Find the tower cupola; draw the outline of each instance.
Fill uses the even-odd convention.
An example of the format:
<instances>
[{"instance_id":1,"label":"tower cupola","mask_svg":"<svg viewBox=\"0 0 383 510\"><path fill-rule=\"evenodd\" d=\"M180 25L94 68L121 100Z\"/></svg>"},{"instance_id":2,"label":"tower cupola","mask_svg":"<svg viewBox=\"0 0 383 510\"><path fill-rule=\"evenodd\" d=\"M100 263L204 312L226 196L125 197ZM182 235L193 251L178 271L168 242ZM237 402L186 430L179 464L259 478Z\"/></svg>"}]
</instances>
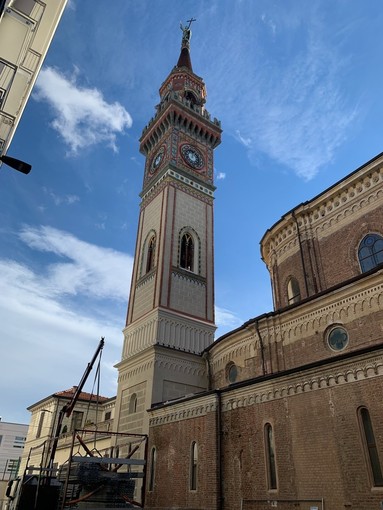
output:
<instances>
[{"instance_id":1,"label":"tower cupola","mask_svg":"<svg viewBox=\"0 0 383 510\"><path fill-rule=\"evenodd\" d=\"M180 27L183 33L181 45L181 51L179 59L176 67L180 68L185 67L192 71L192 67L190 55L190 41L192 33L190 27L191 23L196 20L192 18L188 21L189 25L184 27L180 22Z\"/></svg>"},{"instance_id":2,"label":"tower cupola","mask_svg":"<svg viewBox=\"0 0 383 510\"><path fill-rule=\"evenodd\" d=\"M191 23L195 20L191 18L186 26L180 25L182 32L181 50L177 63L159 89L160 102L156 107L156 113L144 129L140 141L140 152L146 156L146 166L144 180L144 193L168 171L170 167L182 172L186 178L193 176L192 182L202 181L211 186L209 193L211 197L214 190L213 183L213 150L220 144L221 134L220 122L216 118L212 119L205 107L206 99L206 89L203 79L193 72L190 55Z\"/></svg>"}]
</instances>

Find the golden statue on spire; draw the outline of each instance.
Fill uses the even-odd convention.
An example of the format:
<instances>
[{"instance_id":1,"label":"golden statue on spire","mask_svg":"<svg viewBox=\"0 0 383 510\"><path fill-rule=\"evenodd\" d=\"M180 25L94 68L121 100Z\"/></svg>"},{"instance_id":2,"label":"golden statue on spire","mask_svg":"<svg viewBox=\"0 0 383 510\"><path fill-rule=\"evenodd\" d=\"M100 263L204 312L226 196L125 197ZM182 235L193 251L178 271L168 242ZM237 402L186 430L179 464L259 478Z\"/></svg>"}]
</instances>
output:
<instances>
[{"instance_id":1,"label":"golden statue on spire","mask_svg":"<svg viewBox=\"0 0 383 510\"><path fill-rule=\"evenodd\" d=\"M190 41L192 33L190 27L192 22L197 20L194 18L190 18L192 19L187 20L188 25L187 26L183 26L181 21L180 23L180 27L183 33L181 47L185 47L189 49Z\"/></svg>"}]
</instances>

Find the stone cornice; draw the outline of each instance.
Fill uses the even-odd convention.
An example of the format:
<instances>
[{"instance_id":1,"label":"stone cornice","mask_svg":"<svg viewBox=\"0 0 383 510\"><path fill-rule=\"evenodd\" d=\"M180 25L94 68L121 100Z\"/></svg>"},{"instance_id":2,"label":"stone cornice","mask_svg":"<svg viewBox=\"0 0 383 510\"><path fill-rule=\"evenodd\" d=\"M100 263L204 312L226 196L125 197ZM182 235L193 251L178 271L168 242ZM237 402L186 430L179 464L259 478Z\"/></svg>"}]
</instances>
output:
<instances>
[{"instance_id":1,"label":"stone cornice","mask_svg":"<svg viewBox=\"0 0 383 510\"><path fill-rule=\"evenodd\" d=\"M138 279L136 284L136 288L138 288L144 285L149 281L154 279L156 275L157 267L154 267L151 271L142 276Z\"/></svg>"},{"instance_id":2,"label":"stone cornice","mask_svg":"<svg viewBox=\"0 0 383 510\"><path fill-rule=\"evenodd\" d=\"M199 353L207 347L213 340L213 336L216 326L210 322L200 320L195 317L191 318L180 313L160 308L156 308L144 316L131 323L123 330L124 336L124 346L122 356L122 361L115 367L120 368L121 364L126 360L138 356L138 360L150 347L155 345L167 347L184 352L192 352Z\"/></svg>"},{"instance_id":3,"label":"stone cornice","mask_svg":"<svg viewBox=\"0 0 383 510\"><path fill-rule=\"evenodd\" d=\"M217 410L217 397L215 393L208 393L210 394L193 395L192 394L188 400L187 396L179 400L180 401L175 400L165 407L148 410L150 416L149 423L151 427L179 421L187 419L204 416L208 413Z\"/></svg>"},{"instance_id":4,"label":"stone cornice","mask_svg":"<svg viewBox=\"0 0 383 510\"><path fill-rule=\"evenodd\" d=\"M382 187L383 177L383 156L357 172L347 177L337 184L312 200L298 206L287 214L265 233L261 241L261 254L266 263L270 268L271 258L274 253L280 261L298 249L297 240L297 223L303 239L312 237L314 233L318 236L324 237L339 227L341 222L351 222L356 214L361 215L383 204L383 191Z\"/></svg>"},{"instance_id":5,"label":"stone cornice","mask_svg":"<svg viewBox=\"0 0 383 510\"><path fill-rule=\"evenodd\" d=\"M188 100L175 91L169 91L169 95L161 101L157 108L157 112L144 129L140 141L140 149L143 154L147 155L169 129L180 126L187 121L189 132L198 132L199 138L205 143L209 143L213 148L220 144L221 126L220 121L214 117L213 121L210 114L203 106L191 105Z\"/></svg>"},{"instance_id":6,"label":"stone cornice","mask_svg":"<svg viewBox=\"0 0 383 510\"><path fill-rule=\"evenodd\" d=\"M318 368L312 368L303 372L287 376L281 375L281 379L277 378L270 381L266 381L235 389L224 393L222 397L222 411L228 411L240 407L244 407L268 401L276 400L299 394L338 386L357 382L363 380L379 377L383 376L383 352L378 353L374 353L361 356L359 359L354 359L346 362L342 361L335 363L331 363L328 368L322 365Z\"/></svg>"},{"instance_id":7,"label":"stone cornice","mask_svg":"<svg viewBox=\"0 0 383 510\"><path fill-rule=\"evenodd\" d=\"M166 186L170 184L179 189L210 204L213 203L215 187L209 187L196 179L182 175L179 171L174 170L172 167L168 167L158 179L153 183L150 186L141 196L142 197L141 208L146 207L148 202L152 201Z\"/></svg>"},{"instance_id":8,"label":"stone cornice","mask_svg":"<svg viewBox=\"0 0 383 510\"><path fill-rule=\"evenodd\" d=\"M226 366L229 362L234 361L239 366L245 366L245 360L254 356L254 346L258 338L254 327L249 326L238 335L234 335L226 341L218 344L210 349L210 361L213 372L215 372Z\"/></svg>"},{"instance_id":9,"label":"stone cornice","mask_svg":"<svg viewBox=\"0 0 383 510\"><path fill-rule=\"evenodd\" d=\"M282 373L271 379L259 382L254 381L236 388L227 388L222 393L222 412L227 412L235 409L286 398L304 393L337 387L383 376L383 350L376 352L362 355L351 360L335 362L329 361L329 365L312 368L292 374L287 375ZM219 391L206 393L200 396L196 395L188 399L174 402L162 407L149 410L151 427L203 416L217 409L217 395Z\"/></svg>"},{"instance_id":10,"label":"stone cornice","mask_svg":"<svg viewBox=\"0 0 383 510\"><path fill-rule=\"evenodd\" d=\"M221 369L230 361L236 362L251 356L259 339L254 324L257 323L260 335L264 343L281 342L285 345L289 344L305 336L309 336L318 332L323 333L330 324L341 322L346 325L351 320L370 314L383 308L383 285L382 281L383 269L370 275L351 285L346 285L333 291L295 307L281 312L265 315L250 321L243 328L225 336L222 340L212 345L209 352L212 367L214 371Z\"/></svg>"},{"instance_id":11,"label":"stone cornice","mask_svg":"<svg viewBox=\"0 0 383 510\"><path fill-rule=\"evenodd\" d=\"M179 267L173 266L172 269L172 276L173 276L182 280L186 280L201 286L206 287L206 278L197 274Z\"/></svg>"},{"instance_id":12,"label":"stone cornice","mask_svg":"<svg viewBox=\"0 0 383 510\"><path fill-rule=\"evenodd\" d=\"M135 356L122 361L116 366L119 370L118 382L125 381L137 376L149 370L153 370L155 366L176 372L201 376L204 376L206 372L205 362L201 356L190 353L181 352L174 349L165 348L156 344Z\"/></svg>"}]
</instances>

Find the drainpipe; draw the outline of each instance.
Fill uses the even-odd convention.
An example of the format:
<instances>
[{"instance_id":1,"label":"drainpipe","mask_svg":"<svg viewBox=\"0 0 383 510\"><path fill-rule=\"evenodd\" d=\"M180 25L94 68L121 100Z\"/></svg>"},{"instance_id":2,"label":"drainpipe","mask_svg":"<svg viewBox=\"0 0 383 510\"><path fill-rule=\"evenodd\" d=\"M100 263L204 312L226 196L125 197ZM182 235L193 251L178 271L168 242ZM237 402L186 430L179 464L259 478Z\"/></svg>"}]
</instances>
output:
<instances>
[{"instance_id":1,"label":"drainpipe","mask_svg":"<svg viewBox=\"0 0 383 510\"><path fill-rule=\"evenodd\" d=\"M222 510L223 508L224 494L223 496L222 466L223 462L222 445L222 427L221 404L221 393L218 389L216 392L217 398L216 421L217 452L217 484L218 488L217 495L217 510Z\"/></svg>"},{"instance_id":2,"label":"drainpipe","mask_svg":"<svg viewBox=\"0 0 383 510\"><path fill-rule=\"evenodd\" d=\"M206 366L207 375L208 381L208 385L207 390L211 390L212 388L211 374L210 357L209 352L204 351L202 354L203 359L205 360Z\"/></svg>"},{"instance_id":3,"label":"drainpipe","mask_svg":"<svg viewBox=\"0 0 383 510\"><path fill-rule=\"evenodd\" d=\"M265 360L264 349L264 345L263 340L260 333L259 328L258 320L255 320L255 329L259 339L261 351L262 371L262 375L266 375L267 371L266 370Z\"/></svg>"},{"instance_id":4,"label":"drainpipe","mask_svg":"<svg viewBox=\"0 0 383 510\"><path fill-rule=\"evenodd\" d=\"M309 295L307 277L306 269L303 255L302 246L301 236L297 219L293 210L292 213L292 217L296 224L297 230L298 239L300 251L301 260L304 278L306 294L306 297L309 297Z\"/></svg>"}]
</instances>

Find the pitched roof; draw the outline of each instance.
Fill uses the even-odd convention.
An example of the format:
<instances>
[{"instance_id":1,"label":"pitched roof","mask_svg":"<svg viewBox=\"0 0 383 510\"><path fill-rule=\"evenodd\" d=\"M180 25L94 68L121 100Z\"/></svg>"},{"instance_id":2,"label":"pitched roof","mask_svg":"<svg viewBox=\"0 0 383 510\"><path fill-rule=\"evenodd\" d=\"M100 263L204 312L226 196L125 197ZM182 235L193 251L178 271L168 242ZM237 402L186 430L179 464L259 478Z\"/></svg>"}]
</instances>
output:
<instances>
[{"instance_id":1,"label":"pitched roof","mask_svg":"<svg viewBox=\"0 0 383 510\"><path fill-rule=\"evenodd\" d=\"M85 392L80 392L79 397L78 395L78 400L99 402L103 402L109 400L109 397L99 396ZM62 391L54 393L53 397L54 396L61 397L65 397L69 399L73 397L73 396L77 390L77 386L73 386L72 388Z\"/></svg>"},{"instance_id":2,"label":"pitched roof","mask_svg":"<svg viewBox=\"0 0 383 510\"><path fill-rule=\"evenodd\" d=\"M176 68L177 67L185 67L189 69L189 70L193 72L191 61L190 53L188 48L184 46L183 45L177 64Z\"/></svg>"}]
</instances>

